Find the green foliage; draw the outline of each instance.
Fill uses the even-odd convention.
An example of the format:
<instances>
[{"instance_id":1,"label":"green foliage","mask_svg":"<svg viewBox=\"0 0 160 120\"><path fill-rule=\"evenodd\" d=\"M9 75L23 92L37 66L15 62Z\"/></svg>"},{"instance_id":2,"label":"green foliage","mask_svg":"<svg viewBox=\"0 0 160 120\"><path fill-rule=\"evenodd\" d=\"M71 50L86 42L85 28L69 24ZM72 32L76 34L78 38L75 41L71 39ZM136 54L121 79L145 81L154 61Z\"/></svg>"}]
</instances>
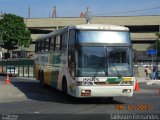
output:
<instances>
[{"instance_id":1,"label":"green foliage","mask_svg":"<svg viewBox=\"0 0 160 120\"><path fill-rule=\"evenodd\" d=\"M31 35L30 31L26 29L26 24L25 26L24 19L22 17L11 14L4 14L0 20L0 37L2 44L1 46L6 49L11 50L18 48L20 46L29 47L32 41L31 36Z\"/></svg>"},{"instance_id":2,"label":"green foliage","mask_svg":"<svg viewBox=\"0 0 160 120\"><path fill-rule=\"evenodd\" d=\"M160 33L158 32L157 32L154 34L158 37L157 38L156 42L148 47L148 49L155 49L159 52L157 52L157 56L160 57L159 50L160 52Z\"/></svg>"},{"instance_id":3,"label":"green foliage","mask_svg":"<svg viewBox=\"0 0 160 120\"><path fill-rule=\"evenodd\" d=\"M159 40L160 38L160 32L156 32L155 34L158 38Z\"/></svg>"},{"instance_id":4,"label":"green foliage","mask_svg":"<svg viewBox=\"0 0 160 120\"><path fill-rule=\"evenodd\" d=\"M155 48L160 49L160 33L158 32L155 33L155 34L157 37L157 39L155 43L148 47L148 49L157 49Z\"/></svg>"}]
</instances>

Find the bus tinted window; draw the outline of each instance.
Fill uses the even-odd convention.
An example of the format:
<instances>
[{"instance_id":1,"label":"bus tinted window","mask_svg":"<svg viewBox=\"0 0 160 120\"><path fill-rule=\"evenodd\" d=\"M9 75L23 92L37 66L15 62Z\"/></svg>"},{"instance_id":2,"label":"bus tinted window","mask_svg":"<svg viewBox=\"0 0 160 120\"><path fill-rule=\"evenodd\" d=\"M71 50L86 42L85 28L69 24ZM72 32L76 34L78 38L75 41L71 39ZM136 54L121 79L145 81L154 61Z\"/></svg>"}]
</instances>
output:
<instances>
[{"instance_id":1,"label":"bus tinted window","mask_svg":"<svg viewBox=\"0 0 160 120\"><path fill-rule=\"evenodd\" d=\"M44 51L45 49L45 40L42 40L41 43L41 51Z\"/></svg>"},{"instance_id":2,"label":"bus tinted window","mask_svg":"<svg viewBox=\"0 0 160 120\"><path fill-rule=\"evenodd\" d=\"M67 49L67 33L66 33L62 35L61 36L62 45L61 43L62 46L61 47L62 51L66 51Z\"/></svg>"},{"instance_id":3,"label":"bus tinted window","mask_svg":"<svg viewBox=\"0 0 160 120\"><path fill-rule=\"evenodd\" d=\"M70 30L69 44L68 49L68 64L70 75L73 77L75 77L75 30Z\"/></svg>"},{"instance_id":4,"label":"bus tinted window","mask_svg":"<svg viewBox=\"0 0 160 120\"><path fill-rule=\"evenodd\" d=\"M55 50L58 51L60 50L60 46L61 42L60 36L56 36L56 39Z\"/></svg>"},{"instance_id":5,"label":"bus tinted window","mask_svg":"<svg viewBox=\"0 0 160 120\"><path fill-rule=\"evenodd\" d=\"M49 39L46 39L45 44L45 51L49 51Z\"/></svg>"},{"instance_id":6,"label":"bus tinted window","mask_svg":"<svg viewBox=\"0 0 160 120\"><path fill-rule=\"evenodd\" d=\"M113 44L117 43L122 43L126 44L131 45L130 36L128 31L89 31L89 30L84 31L80 30L82 31L78 31L78 42L81 43L110 43L108 44L113 43Z\"/></svg>"},{"instance_id":7,"label":"bus tinted window","mask_svg":"<svg viewBox=\"0 0 160 120\"><path fill-rule=\"evenodd\" d=\"M55 37L52 37L50 41L50 50L53 51L54 51L54 42L55 44L54 40L55 42Z\"/></svg>"}]
</instances>

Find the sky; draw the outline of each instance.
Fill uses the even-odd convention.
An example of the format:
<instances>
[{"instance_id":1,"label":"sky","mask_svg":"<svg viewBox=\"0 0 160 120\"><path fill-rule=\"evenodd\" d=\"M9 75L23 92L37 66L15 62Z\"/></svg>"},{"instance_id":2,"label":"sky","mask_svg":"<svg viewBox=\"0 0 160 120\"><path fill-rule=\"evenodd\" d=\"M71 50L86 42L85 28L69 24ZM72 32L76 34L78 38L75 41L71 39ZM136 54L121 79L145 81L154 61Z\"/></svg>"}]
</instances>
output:
<instances>
[{"instance_id":1,"label":"sky","mask_svg":"<svg viewBox=\"0 0 160 120\"><path fill-rule=\"evenodd\" d=\"M10 13L18 15L22 17L27 18L28 16L28 8L30 7L31 12L30 13L30 17L33 18L46 18L52 15L53 9L56 5L56 9L57 17L79 17L81 12L85 12L87 8L87 6L89 6L91 13L92 16L131 16L150 15L160 15L160 0L0 0L0 12L5 13Z\"/></svg>"}]
</instances>

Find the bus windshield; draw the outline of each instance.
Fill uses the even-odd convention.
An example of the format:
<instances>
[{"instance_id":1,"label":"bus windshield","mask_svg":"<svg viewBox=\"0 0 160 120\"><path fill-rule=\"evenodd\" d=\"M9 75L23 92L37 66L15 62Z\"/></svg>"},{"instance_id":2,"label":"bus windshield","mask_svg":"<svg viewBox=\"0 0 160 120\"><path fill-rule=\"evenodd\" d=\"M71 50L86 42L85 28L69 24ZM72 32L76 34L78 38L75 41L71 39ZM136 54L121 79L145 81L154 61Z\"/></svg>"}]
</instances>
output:
<instances>
[{"instance_id":1,"label":"bus windshield","mask_svg":"<svg viewBox=\"0 0 160 120\"><path fill-rule=\"evenodd\" d=\"M85 46L79 46L78 49L78 57L77 72L77 76L80 77L89 77L93 76L98 77L103 77L107 76L112 77L120 75L123 76L130 76L134 75L132 74L131 55L131 48L129 47L107 47L91 46L93 47Z\"/></svg>"}]
</instances>

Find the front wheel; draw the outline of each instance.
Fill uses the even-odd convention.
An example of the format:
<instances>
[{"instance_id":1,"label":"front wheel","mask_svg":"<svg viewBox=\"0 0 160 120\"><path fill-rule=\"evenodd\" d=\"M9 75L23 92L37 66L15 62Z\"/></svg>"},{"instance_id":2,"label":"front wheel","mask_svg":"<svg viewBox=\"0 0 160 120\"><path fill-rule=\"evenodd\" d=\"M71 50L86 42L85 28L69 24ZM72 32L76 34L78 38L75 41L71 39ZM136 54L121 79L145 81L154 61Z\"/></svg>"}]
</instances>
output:
<instances>
[{"instance_id":1,"label":"front wheel","mask_svg":"<svg viewBox=\"0 0 160 120\"><path fill-rule=\"evenodd\" d=\"M108 97L107 100L109 101L113 101L114 97Z\"/></svg>"},{"instance_id":2,"label":"front wheel","mask_svg":"<svg viewBox=\"0 0 160 120\"><path fill-rule=\"evenodd\" d=\"M102 98L103 102L109 102L109 103L113 101L114 97L108 97L106 98Z\"/></svg>"}]
</instances>

